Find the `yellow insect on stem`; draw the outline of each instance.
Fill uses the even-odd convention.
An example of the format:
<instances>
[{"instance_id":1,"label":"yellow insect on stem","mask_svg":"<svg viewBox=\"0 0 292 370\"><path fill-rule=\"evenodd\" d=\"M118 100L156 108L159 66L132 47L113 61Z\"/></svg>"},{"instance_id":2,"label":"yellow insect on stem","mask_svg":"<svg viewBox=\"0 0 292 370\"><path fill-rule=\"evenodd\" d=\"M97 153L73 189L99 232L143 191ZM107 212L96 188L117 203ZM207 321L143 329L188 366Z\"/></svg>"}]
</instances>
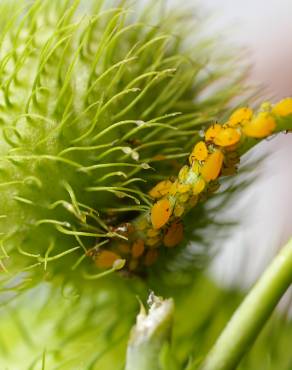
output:
<instances>
[{"instance_id":1,"label":"yellow insect on stem","mask_svg":"<svg viewBox=\"0 0 292 370\"><path fill-rule=\"evenodd\" d=\"M195 195L197 195L201 193L204 189L206 185L206 184L203 178L201 176L195 183L192 188L194 196Z\"/></svg>"},{"instance_id":2,"label":"yellow insect on stem","mask_svg":"<svg viewBox=\"0 0 292 370\"><path fill-rule=\"evenodd\" d=\"M243 122L251 120L253 113L252 109L251 109L247 107L243 107L238 109L230 116L228 123L229 126L231 127L235 127L243 123Z\"/></svg>"},{"instance_id":3,"label":"yellow insect on stem","mask_svg":"<svg viewBox=\"0 0 292 370\"><path fill-rule=\"evenodd\" d=\"M219 146L224 147L232 146L233 145L237 144L240 140L241 136L240 132L235 129L236 128L227 127L223 127L214 139L214 143Z\"/></svg>"},{"instance_id":4,"label":"yellow insect on stem","mask_svg":"<svg viewBox=\"0 0 292 370\"><path fill-rule=\"evenodd\" d=\"M201 141L195 145L195 146L192 152L189 157L189 163L192 164L194 160L203 161L207 158L208 154L208 150L206 145L205 142Z\"/></svg>"},{"instance_id":5,"label":"yellow insect on stem","mask_svg":"<svg viewBox=\"0 0 292 370\"><path fill-rule=\"evenodd\" d=\"M250 121L245 123L243 126L243 131L246 136L254 138L263 138L272 134L276 127L276 122L273 116L268 112L260 112L257 116Z\"/></svg>"},{"instance_id":6,"label":"yellow insect on stem","mask_svg":"<svg viewBox=\"0 0 292 370\"><path fill-rule=\"evenodd\" d=\"M208 142L212 142L215 138L220 132L222 130L222 126L221 125L216 123L209 127L205 133L205 141Z\"/></svg>"},{"instance_id":7,"label":"yellow insect on stem","mask_svg":"<svg viewBox=\"0 0 292 370\"><path fill-rule=\"evenodd\" d=\"M216 150L216 151L210 154L204 164L201 170L201 174L205 181L209 182L218 178L219 175L222 168L224 156L220 150Z\"/></svg>"},{"instance_id":8,"label":"yellow insect on stem","mask_svg":"<svg viewBox=\"0 0 292 370\"><path fill-rule=\"evenodd\" d=\"M273 108L272 112L277 115L283 117L287 116L292 114L292 98L286 98L277 103Z\"/></svg>"},{"instance_id":9,"label":"yellow insect on stem","mask_svg":"<svg viewBox=\"0 0 292 370\"><path fill-rule=\"evenodd\" d=\"M168 193L173 183L169 180L163 180L156 185L149 191L149 195L153 198L160 198Z\"/></svg>"},{"instance_id":10,"label":"yellow insect on stem","mask_svg":"<svg viewBox=\"0 0 292 370\"><path fill-rule=\"evenodd\" d=\"M163 198L154 204L151 210L151 221L154 229L159 229L165 225L168 221L172 213L172 207L170 202L167 198Z\"/></svg>"}]
</instances>

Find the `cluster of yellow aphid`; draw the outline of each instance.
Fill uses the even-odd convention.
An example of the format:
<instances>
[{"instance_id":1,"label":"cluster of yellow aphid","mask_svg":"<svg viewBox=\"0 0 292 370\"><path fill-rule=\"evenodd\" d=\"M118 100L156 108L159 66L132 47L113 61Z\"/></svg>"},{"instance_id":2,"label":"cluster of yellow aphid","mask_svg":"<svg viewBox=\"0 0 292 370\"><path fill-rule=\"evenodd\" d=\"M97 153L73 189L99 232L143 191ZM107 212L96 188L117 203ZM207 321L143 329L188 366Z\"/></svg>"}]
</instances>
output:
<instances>
[{"instance_id":1,"label":"cluster of yellow aphid","mask_svg":"<svg viewBox=\"0 0 292 370\"><path fill-rule=\"evenodd\" d=\"M244 141L249 138L260 139L265 138L277 131L277 118L292 115L292 98L287 98L273 106L268 103L262 104L260 111L255 113L248 107L239 108L231 115L225 124L214 123L204 133L204 139L196 143L189 157L188 165L183 166L175 180L164 180L160 182L150 190L149 194L155 201L149 212L142 215L127 225L126 242L114 241L111 250L103 250L98 252L95 260L98 267L103 268L112 267L116 260L125 259L128 270L134 270L143 265L148 266L154 263L158 256L158 247L162 245L169 248L176 246L182 241L184 236L182 218L186 212L196 205L199 200L218 189L219 185L217 180L220 175L227 175L234 174L239 160L240 148Z\"/></svg>"}]
</instances>

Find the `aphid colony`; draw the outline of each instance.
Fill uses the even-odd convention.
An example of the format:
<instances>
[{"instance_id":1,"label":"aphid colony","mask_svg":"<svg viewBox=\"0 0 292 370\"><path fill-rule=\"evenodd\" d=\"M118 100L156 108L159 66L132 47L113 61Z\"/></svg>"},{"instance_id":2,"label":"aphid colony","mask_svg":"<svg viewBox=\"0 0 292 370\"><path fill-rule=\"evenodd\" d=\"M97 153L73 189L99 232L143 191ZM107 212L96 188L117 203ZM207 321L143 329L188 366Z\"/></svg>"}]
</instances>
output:
<instances>
[{"instance_id":1,"label":"aphid colony","mask_svg":"<svg viewBox=\"0 0 292 370\"><path fill-rule=\"evenodd\" d=\"M292 114L292 98L288 98L279 102L273 107L268 103L263 103L259 112L255 113L248 107L239 108L231 115L225 124L214 123L205 131L203 140L197 142L189 156L187 165L183 166L175 179L167 179L160 182L149 191L149 195L153 198L154 203L149 211L141 215L130 223L124 224L115 229L125 240L118 239L112 240L109 249L98 250L94 258L98 268L111 268L117 260L124 259L126 263L126 269L133 271L143 266L151 266L156 260L159 253L159 247L173 248L183 240L184 234L182 219L185 214L201 200L219 188L218 177L236 173L240 157L244 152L244 144L251 140L264 138L278 131L277 123L281 118Z\"/></svg>"}]
</instances>

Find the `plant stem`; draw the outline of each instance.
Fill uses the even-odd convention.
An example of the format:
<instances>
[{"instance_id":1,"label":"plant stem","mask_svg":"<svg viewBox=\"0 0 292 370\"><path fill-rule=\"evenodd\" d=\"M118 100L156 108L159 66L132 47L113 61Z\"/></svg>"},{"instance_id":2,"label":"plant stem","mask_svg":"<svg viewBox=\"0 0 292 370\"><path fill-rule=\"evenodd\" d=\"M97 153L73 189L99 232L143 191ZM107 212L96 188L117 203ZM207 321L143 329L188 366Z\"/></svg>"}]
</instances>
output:
<instances>
[{"instance_id":1,"label":"plant stem","mask_svg":"<svg viewBox=\"0 0 292 370\"><path fill-rule=\"evenodd\" d=\"M292 282L292 238L275 258L244 300L233 316L209 353L200 369L203 370L234 370L244 355L256 339L274 309L281 298Z\"/></svg>"}]
</instances>

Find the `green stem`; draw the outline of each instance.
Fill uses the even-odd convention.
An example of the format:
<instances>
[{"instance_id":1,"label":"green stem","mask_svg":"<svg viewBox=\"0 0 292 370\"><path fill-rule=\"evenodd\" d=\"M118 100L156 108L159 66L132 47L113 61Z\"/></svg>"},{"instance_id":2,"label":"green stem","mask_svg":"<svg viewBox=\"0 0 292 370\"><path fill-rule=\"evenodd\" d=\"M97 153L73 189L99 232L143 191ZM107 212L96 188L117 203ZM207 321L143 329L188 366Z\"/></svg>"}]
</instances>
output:
<instances>
[{"instance_id":1,"label":"green stem","mask_svg":"<svg viewBox=\"0 0 292 370\"><path fill-rule=\"evenodd\" d=\"M207 356L200 370L234 370L239 363L244 354L246 353L257 337L260 331L267 321L272 312L281 298L292 282L292 238L275 258L244 300L231 319L213 347Z\"/></svg>"}]
</instances>

